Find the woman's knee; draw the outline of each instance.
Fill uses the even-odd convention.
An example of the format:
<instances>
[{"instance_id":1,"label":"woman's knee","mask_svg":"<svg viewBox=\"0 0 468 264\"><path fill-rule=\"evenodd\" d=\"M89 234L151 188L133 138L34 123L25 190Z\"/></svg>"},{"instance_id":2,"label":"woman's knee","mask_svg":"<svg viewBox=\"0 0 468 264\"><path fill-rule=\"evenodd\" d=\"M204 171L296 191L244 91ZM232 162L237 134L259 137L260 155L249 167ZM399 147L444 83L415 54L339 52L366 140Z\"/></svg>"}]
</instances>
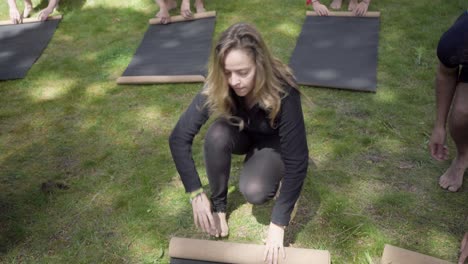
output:
<instances>
[{"instance_id":1,"label":"woman's knee","mask_svg":"<svg viewBox=\"0 0 468 264\"><path fill-rule=\"evenodd\" d=\"M248 183L250 184L245 184L240 186L240 191L248 202L255 205L260 205L265 203L272 198L273 198L274 194L272 195L270 191L265 190L265 187L263 186L259 183Z\"/></svg>"},{"instance_id":2,"label":"woman's knee","mask_svg":"<svg viewBox=\"0 0 468 264\"><path fill-rule=\"evenodd\" d=\"M462 126L462 127L466 127L468 123L468 104L465 103L468 99L468 83L458 83L457 88L454 99L451 112L452 125L457 127Z\"/></svg>"},{"instance_id":3,"label":"woman's knee","mask_svg":"<svg viewBox=\"0 0 468 264\"><path fill-rule=\"evenodd\" d=\"M220 149L224 150L228 148L232 145L232 128L227 122L219 120L214 122L209 128L205 137L205 149L210 150L216 149Z\"/></svg>"}]
</instances>

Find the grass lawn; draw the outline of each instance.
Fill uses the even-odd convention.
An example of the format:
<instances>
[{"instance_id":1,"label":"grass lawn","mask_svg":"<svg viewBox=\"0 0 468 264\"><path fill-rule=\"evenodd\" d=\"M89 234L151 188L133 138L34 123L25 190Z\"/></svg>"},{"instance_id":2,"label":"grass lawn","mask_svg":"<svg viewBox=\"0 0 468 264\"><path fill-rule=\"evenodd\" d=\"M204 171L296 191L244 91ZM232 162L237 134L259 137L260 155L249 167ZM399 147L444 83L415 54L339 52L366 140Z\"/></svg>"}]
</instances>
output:
<instances>
[{"instance_id":1,"label":"grass lawn","mask_svg":"<svg viewBox=\"0 0 468 264\"><path fill-rule=\"evenodd\" d=\"M65 16L47 48L23 80L0 81L0 263L168 263L168 243L172 236L211 239L193 227L191 208L169 152L167 140L172 128L193 97L201 88L202 84L173 84L134 86L118 86L115 82L129 63L147 28L147 22L158 10L153 0L62 0L60 10ZM409 1L373 0L370 10L381 12L377 94L318 88L301 87L313 103L303 103L309 147L314 164L310 166L296 217L286 231L286 241L290 246L330 250L333 263L377 263L386 243L456 262L461 238L468 229L468 181L466 176L461 192L451 193L438 187L438 178L450 163L433 161L428 153L427 145L435 115L434 80L437 61L435 48L441 35L467 7L466 0L415 0ZM207 9L217 11L215 37L234 22L244 21L252 23L260 30L275 55L288 63L305 17L305 0L205 0ZM246 203L237 189L237 176L242 163L239 156L233 163L229 205L230 241L261 244L266 234L272 205L253 206ZM202 157L202 143L206 126L194 142L194 156L203 184L207 184ZM0 1L0 20L8 19L7 1ZM70 188L42 187L47 181L65 183ZM37 12L47 1L32 0ZM450 142L451 158L455 154L454 144Z\"/></svg>"}]
</instances>

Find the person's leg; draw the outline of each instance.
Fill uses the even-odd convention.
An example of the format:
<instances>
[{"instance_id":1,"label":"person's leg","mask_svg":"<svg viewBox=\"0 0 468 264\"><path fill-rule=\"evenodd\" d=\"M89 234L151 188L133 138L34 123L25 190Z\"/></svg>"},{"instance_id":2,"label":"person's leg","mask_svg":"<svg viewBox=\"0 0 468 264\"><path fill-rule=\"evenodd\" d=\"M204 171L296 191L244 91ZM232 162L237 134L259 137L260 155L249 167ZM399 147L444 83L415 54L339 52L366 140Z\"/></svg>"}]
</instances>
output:
<instances>
[{"instance_id":1,"label":"person's leg","mask_svg":"<svg viewBox=\"0 0 468 264\"><path fill-rule=\"evenodd\" d=\"M358 4L358 0L350 0L348 7L348 11L352 11L356 8Z\"/></svg>"},{"instance_id":2,"label":"person's leg","mask_svg":"<svg viewBox=\"0 0 468 264\"><path fill-rule=\"evenodd\" d=\"M462 186L464 174L468 166L468 104L466 103L468 100L468 67L463 67L460 74L460 81L457 85L452 105L449 122L450 134L455 143L457 151L457 155L448 169L440 178L439 183L441 187L450 191L455 192Z\"/></svg>"},{"instance_id":3,"label":"person's leg","mask_svg":"<svg viewBox=\"0 0 468 264\"><path fill-rule=\"evenodd\" d=\"M260 145L256 145L247 155L240 177L239 186L240 191L249 203L257 205L262 204L275 197L280 182L284 174L284 165L279 152L279 141L276 137L275 139L262 142Z\"/></svg>"},{"instance_id":4,"label":"person's leg","mask_svg":"<svg viewBox=\"0 0 468 264\"><path fill-rule=\"evenodd\" d=\"M205 12L207 10L204 7L204 5L203 0L195 0L195 5L194 3L196 10L197 13Z\"/></svg>"},{"instance_id":5,"label":"person's leg","mask_svg":"<svg viewBox=\"0 0 468 264\"><path fill-rule=\"evenodd\" d=\"M217 218L225 218L223 219L217 219L227 228L227 225L225 217L227 202L227 192L231 166L231 160L232 154L245 154L249 149L250 142L248 137L245 132L240 132L238 127L231 125L224 119L218 119L211 125L206 134L204 146L204 157L207 174L211 191L211 199L214 213L220 213ZM227 229L221 234L223 236L227 235Z\"/></svg>"},{"instance_id":6,"label":"person's leg","mask_svg":"<svg viewBox=\"0 0 468 264\"><path fill-rule=\"evenodd\" d=\"M155 0L158 6L159 6L159 10L158 12L155 16L161 19L161 23L164 24L170 23L170 16L169 11L172 9L177 7L177 4L175 0Z\"/></svg>"},{"instance_id":7,"label":"person's leg","mask_svg":"<svg viewBox=\"0 0 468 264\"><path fill-rule=\"evenodd\" d=\"M466 233L465 234L461 244L460 252L460 256L458 262L458 264L464 264L468 257L468 232Z\"/></svg>"},{"instance_id":8,"label":"person's leg","mask_svg":"<svg viewBox=\"0 0 468 264\"><path fill-rule=\"evenodd\" d=\"M191 18L193 16L190 9L190 0L182 0L182 1L180 9L180 14L185 18Z\"/></svg>"},{"instance_id":9,"label":"person's leg","mask_svg":"<svg viewBox=\"0 0 468 264\"><path fill-rule=\"evenodd\" d=\"M334 9L340 9L342 5L342 0L333 0L331 4L330 5L331 8Z\"/></svg>"},{"instance_id":10,"label":"person's leg","mask_svg":"<svg viewBox=\"0 0 468 264\"><path fill-rule=\"evenodd\" d=\"M231 166L231 160L232 154L245 154L249 150L250 142L249 138L245 132L240 132L238 127L230 125L225 119L217 119L208 130L205 138L204 151L204 157L208 179L211 191L211 199L214 213L213 216L219 231L221 237L227 236L229 232L226 216L227 198L227 194L228 184Z\"/></svg>"},{"instance_id":11,"label":"person's leg","mask_svg":"<svg viewBox=\"0 0 468 264\"><path fill-rule=\"evenodd\" d=\"M30 12L31 13L33 8L31 0L24 0L24 5L23 18L27 18L30 16Z\"/></svg>"}]
</instances>

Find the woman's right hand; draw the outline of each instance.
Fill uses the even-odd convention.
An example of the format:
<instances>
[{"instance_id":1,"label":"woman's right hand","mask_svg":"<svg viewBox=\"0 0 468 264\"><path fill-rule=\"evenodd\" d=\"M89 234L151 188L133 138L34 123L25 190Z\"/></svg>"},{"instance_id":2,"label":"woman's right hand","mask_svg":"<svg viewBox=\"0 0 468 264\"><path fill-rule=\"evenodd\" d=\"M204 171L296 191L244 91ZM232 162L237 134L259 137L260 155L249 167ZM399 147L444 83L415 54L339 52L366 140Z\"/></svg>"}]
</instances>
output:
<instances>
[{"instance_id":1,"label":"woman's right hand","mask_svg":"<svg viewBox=\"0 0 468 264\"><path fill-rule=\"evenodd\" d=\"M324 5L319 2L320 1L316 1L314 2L313 3L313 8L316 13L320 16L328 16L329 14L328 8Z\"/></svg>"},{"instance_id":2,"label":"woman's right hand","mask_svg":"<svg viewBox=\"0 0 468 264\"><path fill-rule=\"evenodd\" d=\"M211 208L211 204L208 198L204 192L202 192L194 198L191 203L192 205L194 220L195 225L202 230L207 233L211 235L216 236L218 232L216 226L213 216Z\"/></svg>"},{"instance_id":3,"label":"woman's right hand","mask_svg":"<svg viewBox=\"0 0 468 264\"><path fill-rule=\"evenodd\" d=\"M22 19L21 15L18 10L17 8L10 8L9 12L10 18L13 24L18 24L22 23Z\"/></svg>"},{"instance_id":4,"label":"woman's right hand","mask_svg":"<svg viewBox=\"0 0 468 264\"><path fill-rule=\"evenodd\" d=\"M448 149L446 143L446 131L444 127L435 127L430 138L429 145L430 152L432 157L437 160L440 161L447 160L448 158Z\"/></svg>"}]
</instances>

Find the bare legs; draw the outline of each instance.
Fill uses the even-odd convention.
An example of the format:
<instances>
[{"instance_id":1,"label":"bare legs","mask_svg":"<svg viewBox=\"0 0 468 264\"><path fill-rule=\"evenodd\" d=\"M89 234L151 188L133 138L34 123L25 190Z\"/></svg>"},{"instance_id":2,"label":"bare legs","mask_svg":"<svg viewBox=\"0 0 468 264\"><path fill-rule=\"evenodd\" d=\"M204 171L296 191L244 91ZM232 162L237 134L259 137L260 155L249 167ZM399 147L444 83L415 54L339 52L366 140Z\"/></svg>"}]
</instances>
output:
<instances>
[{"instance_id":1,"label":"bare legs","mask_svg":"<svg viewBox=\"0 0 468 264\"><path fill-rule=\"evenodd\" d=\"M165 24L170 23L170 18L169 11L177 6L177 4L175 0L156 0L156 2L159 6L160 9L156 16L157 17L161 19L161 23Z\"/></svg>"},{"instance_id":2,"label":"bare legs","mask_svg":"<svg viewBox=\"0 0 468 264\"><path fill-rule=\"evenodd\" d=\"M158 13L157 12L156 17L161 18L161 23L165 24L170 23L170 18L169 11L177 7L177 2L174 0L155 0L157 4L158 4L160 9ZM180 12L183 17L188 18L192 17L192 13L190 9L190 0L182 0L181 4L181 8ZM204 12L206 11L204 7L203 0L195 0L195 3L194 3L196 10L197 13Z\"/></svg>"},{"instance_id":3,"label":"bare legs","mask_svg":"<svg viewBox=\"0 0 468 264\"><path fill-rule=\"evenodd\" d=\"M33 9L31 0L25 0L25 5L23 13L23 18L27 18L29 17L32 10Z\"/></svg>"},{"instance_id":4,"label":"bare legs","mask_svg":"<svg viewBox=\"0 0 468 264\"><path fill-rule=\"evenodd\" d=\"M457 151L457 155L450 166L444 174L440 177L439 184L441 187L450 191L455 192L462 186L464 174L468 166L468 106L466 103L468 99L468 83L458 83L454 96L450 119L449 121L450 133L456 145Z\"/></svg>"},{"instance_id":5,"label":"bare legs","mask_svg":"<svg viewBox=\"0 0 468 264\"><path fill-rule=\"evenodd\" d=\"M333 0L331 4L330 5L331 8L334 9L340 9L342 4L342 0Z\"/></svg>"},{"instance_id":6,"label":"bare legs","mask_svg":"<svg viewBox=\"0 0 468 264\"><path fill-rule=\"evenodd\" d=\"M342 5L342 1L344 0L333 0L330 6L333 9L340 9ZM358 0L350 0L349 3L348 7L348 11L352 11L356 8L358 4Z\"/></svg>"},{"instance_id":7,"label":"bare legs","mask_svg":"<svg viewBox=\"0 0 468 264\"><path fill-rule=\"evenodd\" d=\"M350 0L348 7L348 11L352 11L356 8L358 4L358 0Z\"/></svg>"},{"instance_id":8,"label":"bare legs","mask_svg":"<svg viewBox=\"0 0 468 264\"><path fill-rule=\"evenodd\" d=\"M460 255L459 259L458 264L464 264L466 260L468 257L468 231L467 234L466 232L462 241L460 251Z\"/></svg>"}]
</instances>

